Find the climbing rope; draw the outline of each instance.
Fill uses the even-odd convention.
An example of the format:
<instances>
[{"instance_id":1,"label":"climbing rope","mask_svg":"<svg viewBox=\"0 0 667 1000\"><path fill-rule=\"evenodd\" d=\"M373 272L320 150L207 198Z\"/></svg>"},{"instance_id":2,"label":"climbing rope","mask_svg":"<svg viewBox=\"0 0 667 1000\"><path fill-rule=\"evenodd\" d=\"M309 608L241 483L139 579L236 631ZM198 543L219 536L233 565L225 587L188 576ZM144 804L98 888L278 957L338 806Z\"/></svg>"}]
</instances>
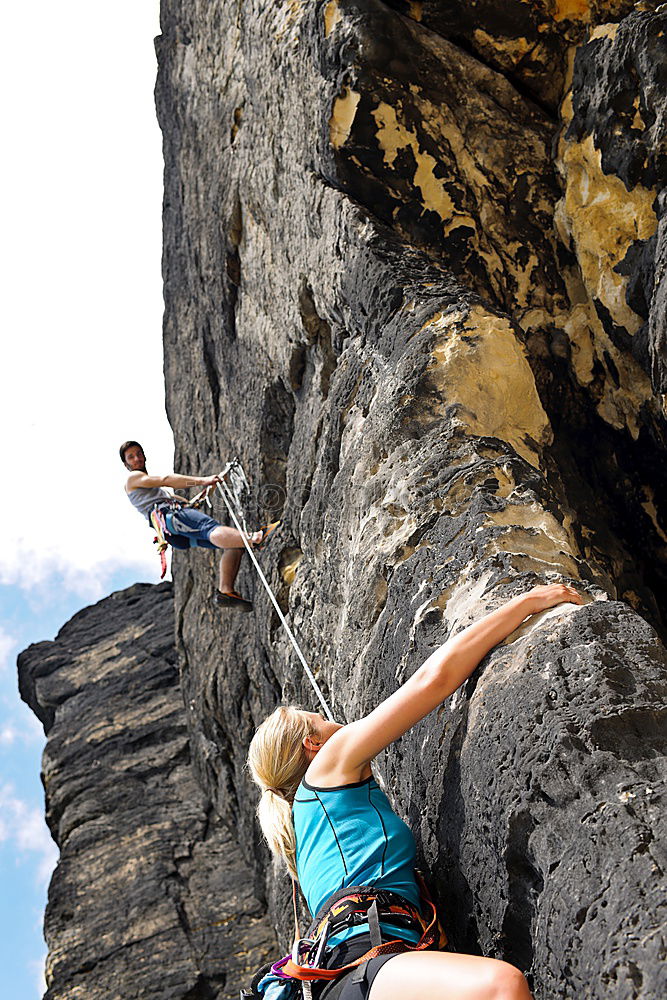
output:
<instances>
[{"instance_id":1,"label":"climbing rope","mask_svg":"<svg viewBox=\"0 0 667 1000\"><path fill-rule=\"evenodd\" d=\"M225 504L235 526L240 533L248 554L289 638L328 720L334 721L332 713L287 621L247 539L248 533L242 507L237 497L241 490L249 491L248 483L240 463L235 459L227 465L221 473L217 488ZM228 478L234 484L234 488L227 482ZM204 500L211 506L208 496Z\"/></svg>"}]
</instances>

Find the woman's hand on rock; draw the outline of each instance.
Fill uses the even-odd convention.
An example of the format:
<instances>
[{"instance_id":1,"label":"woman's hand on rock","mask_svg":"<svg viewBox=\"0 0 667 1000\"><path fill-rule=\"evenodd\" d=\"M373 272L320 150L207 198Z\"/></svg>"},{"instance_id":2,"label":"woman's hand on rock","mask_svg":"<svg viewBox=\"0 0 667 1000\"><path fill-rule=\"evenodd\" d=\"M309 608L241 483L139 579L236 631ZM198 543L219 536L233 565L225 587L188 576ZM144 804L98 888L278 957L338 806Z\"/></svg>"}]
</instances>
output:
<instances>
[{"instance_id":1,"label":"woman's hand on rock","mask_svg":"<svg viewBox=\"0 0 667 1000\"><path fill-rule=\"evenodd\" d=\"M584 605L584 598L575 588L569 585L557 583L557 584L542 585L532 588L525 596L529 609L528 614L535 614L562 603L568 602L579 605Z\"/></svg>"}]
</instances>

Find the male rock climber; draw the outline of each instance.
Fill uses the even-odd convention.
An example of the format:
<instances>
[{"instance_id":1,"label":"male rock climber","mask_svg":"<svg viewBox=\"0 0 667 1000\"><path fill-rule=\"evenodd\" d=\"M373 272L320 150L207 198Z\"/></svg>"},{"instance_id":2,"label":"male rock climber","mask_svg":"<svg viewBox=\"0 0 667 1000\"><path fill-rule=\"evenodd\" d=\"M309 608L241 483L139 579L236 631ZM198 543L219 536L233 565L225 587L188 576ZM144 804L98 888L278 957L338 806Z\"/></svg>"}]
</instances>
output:
<instances>
[{"instance_id":1,"label":"male rock climber","mask_svg":"<svg viewBox=\"0 0 667 1000\"><path fill-rule=\"evenodd\" d=\"M197 547L223 549L220 560L218 587L213 596L216 604L244 611L252 610L252 602L244 598L235 591L234 586L244 548L242 535L237 529L223 525L206 514L194 508L185 506L189 502L184 498L169 493L163 488L184 489L194 486L202 488L214 485L221 480L219 476L197 477L174 473L162 476L147 474L145 454L142 447L137 441L125 441L120 448L120 456L126 468L130 471L125 488L127 496L138 511L150 521L151 512L157 507L164 514L168 534L166 539L176 548ZM277 522L245 537L252 546L260 546L277 527Z\"/></svg>"}]
</instances>

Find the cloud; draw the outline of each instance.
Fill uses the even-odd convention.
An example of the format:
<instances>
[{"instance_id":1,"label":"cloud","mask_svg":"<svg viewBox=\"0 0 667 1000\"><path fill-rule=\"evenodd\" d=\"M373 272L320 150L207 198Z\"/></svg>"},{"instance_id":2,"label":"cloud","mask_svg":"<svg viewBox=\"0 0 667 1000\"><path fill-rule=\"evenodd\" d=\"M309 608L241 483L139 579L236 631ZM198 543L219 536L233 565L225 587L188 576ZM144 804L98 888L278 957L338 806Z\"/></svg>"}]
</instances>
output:
<instances>
[{"instance_id":1,"label":"cloud","mask_svg":"<svg viewBox=\"0 0 667 1000\"><path fill-rule=\"evenodd\" d=\"M6 632L2 626L0 626L0 672L9 668L14 651L18 649L18 642L13 636Z\"/></svg>"},{"instance_id":2,"label":"cloud","mask_svg":"<svg viewBox=\"0 0 667 1000\"><path fill-rule=\"evenodd\" d=\"M35 985L36 993L36 1000L41 1000L47 989L47 985L45 975L46 964L48 956L48 953L45 949L40 959L30 961L28 964L29 974Z\"/></svg>"},{"instance_id":3,"label":"cloud","mask_svg":"<svg viewBox=\"0 0 667 1000\"><path fill-rule=\"evenodd\" d=\"M0 746L10 746L17 740L18 732L12 723L4 723L0 729Z\"/></svg>"},{"instance_id":4,"label":"cloud","mask_svg":"<svg viewBox=\"0 0 667 1000\"><path fill-rule=\"evenodd\" d=\"M10 782L0 786L0 842L10 842L21 855L32 855L36 865L36 877L39 884L45 884L50 877L58 857L58 850L51 838L40 809L30 805L16 795L14 787Z\"/></svg>"},{"instance_id":5,"label":"cloud","mask_svg":"<svg viewBox=\"0 0 667 1000\"><path fill-rule=\"evenodd\" d=\"M37 718L31 713L24 713L18 719L13 715L4 716L0 713L0 748L18 745L34 747L44 744L44 732L41 724ZM1 698L0 703L4 705L8 703L12 709L16 699Z\"/></svg>"}]
</instances>

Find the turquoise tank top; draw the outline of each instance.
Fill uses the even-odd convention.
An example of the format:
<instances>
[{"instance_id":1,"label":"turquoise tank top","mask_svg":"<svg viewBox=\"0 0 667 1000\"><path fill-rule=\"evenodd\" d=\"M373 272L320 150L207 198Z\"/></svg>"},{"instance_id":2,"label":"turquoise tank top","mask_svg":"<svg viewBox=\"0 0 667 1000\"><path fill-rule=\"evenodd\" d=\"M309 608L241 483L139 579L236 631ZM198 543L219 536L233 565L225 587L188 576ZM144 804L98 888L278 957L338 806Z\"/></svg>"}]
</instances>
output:
<instances>
[{"instance_id":1,"label":"turquoise tank top","mask_svg":"<svg viewBox=\"0 0 667 1000\"><path fill-rule=\"evenodd\" d=\"M293 817L296 836L296 863L299 882L312 914L316 913L329 896L341 888L353 885L371 885L398 893L420 907L419 891L414 874L416 851L414 838L410 830L392 809L386 796L372 776L367 780L336 788L321 788L309 785L305 778L297 790L293 805ZM381 925L394 936L416 942L420 935L404 928L392 928L388 922ZM330 941L332 945L356 934L368 932L366 924L342 932Z\"/></svg>"}]
</instances>

